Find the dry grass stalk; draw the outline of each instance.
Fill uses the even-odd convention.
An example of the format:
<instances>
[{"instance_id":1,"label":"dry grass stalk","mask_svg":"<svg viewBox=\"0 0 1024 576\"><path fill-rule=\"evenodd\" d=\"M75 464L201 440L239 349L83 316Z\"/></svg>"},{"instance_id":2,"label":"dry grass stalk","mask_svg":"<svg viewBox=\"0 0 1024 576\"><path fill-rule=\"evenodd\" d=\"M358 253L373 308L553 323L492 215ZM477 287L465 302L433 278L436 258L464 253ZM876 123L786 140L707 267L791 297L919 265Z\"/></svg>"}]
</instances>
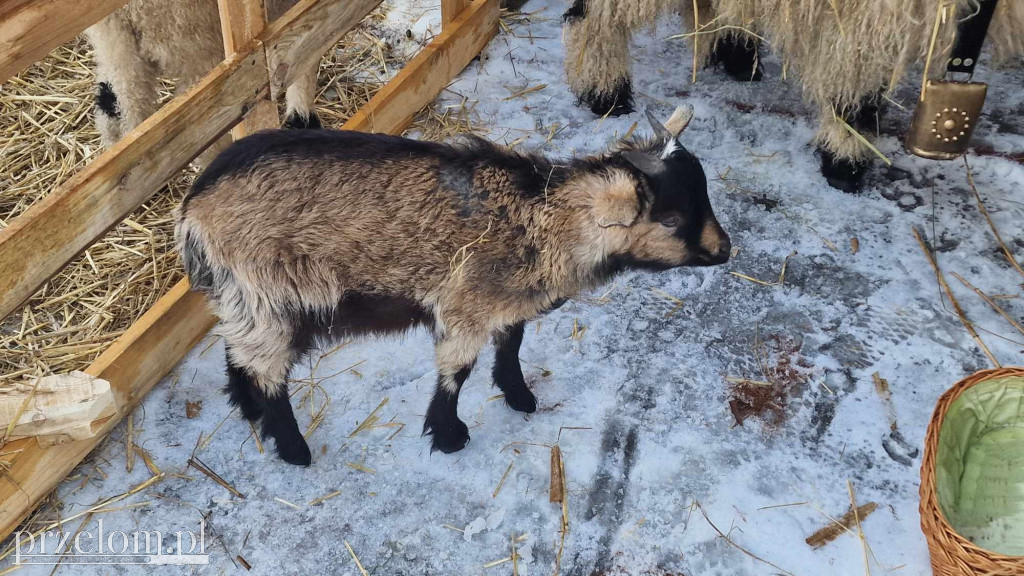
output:
<instances>
[{"instance_id":1,"label":"dry grass stalk","mask_svg":"<svg viewBox=\"0 0 1024 576\"><path fill-rule=\"evenodd\" d=\"M706 512L698 501L694 501L695 505L709 524L726 542L746 555L775 569L788 576L794 576L792 573L771 562L760 557L747 550L732 540L724 533L711 521Z\"/></svg>"},{"instance_id":2,"label":"dry grass stalk","mask_svg":"<svg viewBox=\"0 0 1024 576\"><path fill-rule=\"evenodd\" d=\"M971 322L967 319L966 315L952 292L926 243L916 228L912 228L912 232L917 241L934 271L938 282L947 295L955 311L961 322L970 334L995 367L999 368L1001 365L981 339Z\"/></svg>"},{"instance_id":3,"label":"dry grass stalk","mask_svg":"<svg viewBox=\"0 0 1024 576\"><path fill-rule=\"evenodd\" d=\"M498 484L492 494L492 498L496 498L496 497L500 491L514 464L514 460L509 462L509 464L505 470Z\"/></svg>"},{"instance_id":4,"label":"dry grass stalk","mask_svg":"<svg viewBox=\"0 0 1024 576\"><path fill-rule=\"evenodd\" d=\"M202 473L240 499L245 499L245 495L240 492L218 474L211 469L194 456L191 456L186 464Z\"/></svg>"},{"instance_id":5,"label":"dry grass stalk","mask_svg":"<svg viewBox=\"0 0 1024 576\"><path fill-rule=\"evenodd\" d=\"M979 209L985 218L997 241L1005 257L1012 266L1020 273L1024 276L1024 270L1014 257L999 233L979 193L975 184L969 162L966 155L963 157L966 170L968 183L977 201Z\"/></svg>"},{"instance_id":6,"label":"dry grass stalk","mask_svg":"<svg viewBox=\"0 0 1024 576\"><path fill-rule=\"evenodd\" d=\"M668 318L682 308L684 304L683 300L668 294L663 291L653 288L650 290L655 294L660 296L674 303L674 306L666 313L664 317Z\"/></svg>"},{"instance_id":7,"label":"dry grass stalk","mask_svg":"<svg viewBox=\"0 0 1024 576\"><path fill-rule=\"evenodd\" d=\"M349 434L348 438L353 438L361 432L372 428L379 420L378 412L389 402L389 397L385 397L371 413Z\"/></svg>"},{"instance_id":8,"label":"dry grass stalk","mask_svg":"<svg viewBox=\"0 0 1024 576\"><path fill-rule=\"evenodd\" d=\"M878 508L876 502L869 502L860 506L855 510L852 508L845 513L841 518L832 520L828 525L820 529L814 533L805 540L808 545L815 549L820 548L831 542L845 532L851 532L857 521L864 519Z\"/></svg>"},{"instance_id":9,"label":"dry grass stalk","mask_svg":"<svg viewBox=\"0 0 1024 576\"><path fill-rule=\"evenodd\" d=\"M560 448L557 444L551 446L550 457L550 474L549 497L549 502L554 503L561 503L564 496L562 474L561 453Z\"/></svg>"},{"instance_id":10,"label":"dry grass stalk","mask_svg":"<svg viewBox=\"0 0 1024 576\"><path fill-rule=\"evenodd\" d=\"M353 462L347 462L346 465L356 470L372 474L376 474L375 470L359 463Z\"/></svg>"},{"instance_id":11,"label":"dry grass stalk","mask_svg":"<svg viewBox=\"0 0 1024 576\"><path fill-rule=\"evenodd\" d=\"M247 571L251 571L252 567L250 563L246 559L240 555L236 555L236 559L241 566Z\"/></svg>"},{"instance_id":12,"label":"dry grass stalk","mask_svg":"<svg viewBox=\"0 0 1024 576\"><path fill-rule=\"evenodd\" d=\"M293 503L278 497L275 497L274 500L285 505L301 512L302 508L296 504Z\"/></svg>"},{"instance_id":13,"label":"dry grass stalk","mask_svg":"<svg viewBox=\"0 0 1024 576\"><path fill-rule=\"evenodd\" d=\"M556 443L552 453L554 456L554 449L558 447L558 464L560 483L562 512L559 543L559 547L556 556L556 562L553 576L558 576L564 551L565 539L570 529L568 511L568 497L567 482L565 472L564 461L561 456L561 452Z\"/></svg>"},{"instance_id":14,"label":"dry grass stalk","mask_svg":"<svg viewBox=\"0 0 1024 576\"><path fill-rule=\"evenodd\" d=\"M365 569L349 543L344 539L344 543L353 560L356 564L360 572L361 576L369 576L368 572Z\"/></svg>"},{"instance_id":15,"label":"dry grass stalk","mask_svg":"<svg viewBox=\"0 0 1024 576\"><path fill-rule=\"evenodd\" d=\"M955 272L950 273L966 286L972 290L988 303L992 308L1012 325L1015 329L1024 334L1024 327L1001 307L989 296L984 292L979 289Z\"/></svg>"},{"instance_id":16,"label":"dry grass stalk","mask_svg":"<svg viewBox=\"0 0 1024 576\"><path fill-rule=\"evenodd\" d=\"M855 493L851 482L848 478L847 482L851 505L851 510L853 514L858 536L862 546L864 565L866 576L871 576L869 561L869 550L866 538L862 529L861 522L861 517L856 502Z\"/></svg>"},{"instance_id":17,"label":"dry grass stalk","mask_svg":"<svg viewBox=\"0 0 1024 576\"><path fill-rule=\"evenodd\" d=\"M338 496L343 493L340 491L335 491L325 495L317 498L310 501L307 505L309 506L313 506L324 502Z\"/></svg>"},{"instance_id":18,"label":"dry grass stalk","mask_svg":"<svg viewBox=\"0 0 1024 576\"><path fill-rule=\"evenodd\" d=\"M859 250L859 239L856 237L852 237L850 240L851 254L856 255Z\"/></svg>"}]
</instances>

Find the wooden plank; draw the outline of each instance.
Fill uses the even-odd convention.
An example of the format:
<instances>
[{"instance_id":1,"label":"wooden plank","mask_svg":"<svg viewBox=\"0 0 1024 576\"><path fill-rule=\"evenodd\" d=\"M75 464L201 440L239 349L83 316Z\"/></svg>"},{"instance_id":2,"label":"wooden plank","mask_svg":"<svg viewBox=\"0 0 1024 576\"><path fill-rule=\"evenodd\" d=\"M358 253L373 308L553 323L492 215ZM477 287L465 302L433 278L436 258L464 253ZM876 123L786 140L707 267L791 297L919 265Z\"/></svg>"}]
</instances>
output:
<instances>
[{"instance_id":1,"label":"wooden plank","mask_svg":"<svg viewBox=\"0 0 1024 576\"><path fill-rule=\"evenodd\" d=\"M126 0L5 0L0 3L0 83L44 57L56 48L73 39L84 30L125 4Z\"/></svg>"},{"instance_id":2,"label":"wooden plank","mask_svg":"<svg viewBox=\"0 0 1024 576\"><path fill-rule=\"evenodd\" d=\"M470 4L470 0L441 0L442 29L446 27Z\"/></svg>"},{"instance_id":3,"label":"wooden plank","mask_svg":"<svg viewBox=\"0 0 1024 576\"><path fill-rule=\"evenodd\" d=\"M111 419L94 439L47 448L24 441L11 442L5 449L24 449L17 456L9 476L17 485L0 477L0 540L8 536L43 498L82 460L102 437L164 376L198 343L215 322L201 294L189 292L187 280L182 280L86 370L90 374L110 381L115 390L124 395L123 408ZM476 0L470 9L460 15L449 29L431 43L437 53L437 42L463 47L461 35L475 38L481 49L486 42L478 43L481 35L491 38L497 26L497 0ZM423 59L416 58L404 69L405 79L397 77L383 89L387 90L395 82L409 82L408 76L451 74L433 79L431 86L438 86L433 94L418 92L417 98L429 96L428 101L437 95L466 64L439 66L435 58ZM413 105L410 100L391 98L377 104L377 116L390 117L389 106L403 106L402 117L406 107ZM404 124L392 122L383 131L395 134L402 132ZM474 55L459 52L459 59L468 62ZM351 120L343 127L350 130L354 124ZM363 109L356 116L370 117Z\"/></svg>"},{"instance_id":4,"label":"wooden plank","mask_svg":"<svg viewBox=\"0 0 1024 576\"><path fill-rule=\"evenodd\" d=\"M215 320L201 294L190 292L188 282L184 280L177 284L105 351L85 372L110 382L118 404L118 412L99 427L97 435L92 438L44 448L31 438L11 442L3 448L5 452L21 452L4 458L13 465L0 480L0 540L6 538L34 508L103 438L123 417L134 409L149 390L174 367L183 356L197 344L213 325Z\"/></svg>"},{"instance_id":5,"label":"wooden plank","mask_svg":"<svg viewBox=\"0 0 1024 576\"><path fill-rule=\"evenodd\" d=\"M212 142L227 131L266 89L267 76L260 49L247 54L240 54L220 64L190 90L170 102L66 183L18 217L0 233L0 318L7 315L25 301L53 274L162 187L167 181Z\"/></svg>"},{"instance_id":6,"label":"wooden plank","mask_svg":"<svg viewBox=\"0 0 1024 576\"><path fill-rule=\"evenodd\" d=\"M424 49L344 125L343 129L371 132L398 133L411 121L416 112L431 102L448 84L483 48L496 33L498 25L498 0L475 0L463 11Z\"/></svg>"},{"instance_id":7,"label":"wooden plank","mask_svg":"<svg viewBox=\"0 0 1024 576\"><path fill-rule=\"evenodd\" d=\"M225 55L227 57L244 49L265 31L267 14L264 0L218 0L218 4ZM280 122L276 103L268 94L256 101L246 116L231 132L233 139L237 140L262 129L280 128ZM265 63L265 50L261 50L263 55Z\"/></svg>"},{"instance_id":8,"label":"wooden plank","mask_svg":"<svg viewBox=\"0 0 1024 576\"><path fill-rule=\"evenodd\" d=\"M268 26L264 37L270 73L272 98L276 98L303 73L318 63L324 53L332 47L367 15L380 4L381 0L303 0Z\"/></svg>"}]
</instances>

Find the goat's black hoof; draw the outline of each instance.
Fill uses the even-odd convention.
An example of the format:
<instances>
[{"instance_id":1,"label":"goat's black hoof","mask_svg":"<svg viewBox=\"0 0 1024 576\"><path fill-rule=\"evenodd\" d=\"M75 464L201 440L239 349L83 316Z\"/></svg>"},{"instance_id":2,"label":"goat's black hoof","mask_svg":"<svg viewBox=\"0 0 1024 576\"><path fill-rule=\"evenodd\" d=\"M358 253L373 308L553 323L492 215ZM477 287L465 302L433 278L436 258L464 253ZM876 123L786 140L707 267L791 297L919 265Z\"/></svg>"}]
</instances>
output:
<instances>
[{"instance_id":1,"label":"goat's black hoof","mask_svg":"<svg viewBox=\"0 0 1024 576\"><path fill-rule=\"evenodd\" d=\"M505 401L508 406L514 410L528 414L536 412L537 407L537 402L536 397L526 386L524 382L516 391L512 392L505 391Z\"/></svg>"},{"instance_id":2,"label":"goat's black hoof","mask_svg":"<svg viewBox=\"0 0 1024 576\"><path fill-rule=\"evenodd\" d=\"M820 148L818 152L821 158L821 172L830 186L848 193L859 193L862 189L865 174L869 165L867 161L858 161L842 158L838 158L830 151Z\"/></svg>"},{"instance_id":3,"label":"goat's black hoof","mask_svg":"<svg viewBox=\"0 0 1024 576\"><path fill-rule=\"evenodd\" d=\"M460 420L456 419L443 424L426 424L424 433L432 435L432 443L431 452L438 451L448 454L462 450L469 443L470 438L466 424Z\"/></svg>"},{"instance_id":4,"label":"goat's black hoof","mask_svg":"<svg viewBox=\"0 0 1024 576\"><path fill-rule=\"evenodd\" d=\"M308 467L311 463L311 453L307 443L301 435L293 438L275 438L277 454L284 461L293 465Z\"/></svg>"},{"instance_id":5,"label":"goat's black hoof","mask_svg":"<svg viewBox=\"0 0 1024 576\"><path fill-rule=\"evenodd\" d=\"M316 112L310 111L309 115L305 117L296 112L292 112L287 118L284 124L284 129L322 129L322 124Z\"/></svg>"},{"instance_id":6,"label":"goat's black hoof","mask_svg":"<svg viewBox=\"0 0 1024 576\"><path fill-rule=\"evenodd\" d=\"M620 116L634 112L631 82L627 77L619 80L611 91L601 92L594 89L590 89L580 95L579 102L588 106L595 115L602 116Z\"/></svg>"},{"instance_id":7,"label":"goat's black hoof","mask_svg":"<svg viewBox=\"0 0 1024 576\"><path fill-rule=\"evenodd\" d=\"M728 75L737 81L761 81L763 77L763 70L759 57L759 42L746 39L733 35L722 39L717 42L710 57L710 65L722 65Z\"/></svg>"}]
</instances>

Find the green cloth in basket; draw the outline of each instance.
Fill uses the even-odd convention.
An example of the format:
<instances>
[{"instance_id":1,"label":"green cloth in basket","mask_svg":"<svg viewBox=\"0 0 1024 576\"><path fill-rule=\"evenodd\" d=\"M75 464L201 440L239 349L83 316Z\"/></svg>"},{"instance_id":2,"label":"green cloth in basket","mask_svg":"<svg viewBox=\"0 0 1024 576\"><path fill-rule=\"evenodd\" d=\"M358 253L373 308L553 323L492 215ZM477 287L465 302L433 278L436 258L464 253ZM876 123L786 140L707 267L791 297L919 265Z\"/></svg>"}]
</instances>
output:
<instances>
[{"instance_id":1,"label":"green cloth in basket","mask_svg":"<svg viewBox=\"0 0 1024 576\"><path fill-rule=\"evenodd\" d=\"M947 520L957 532L980 547L1006 555L1024 556L1024 377L1007 377L982 382L966 389L948 409L940 432L936 463L936 487L939 504Z\"/></svg>"}]
</instances>

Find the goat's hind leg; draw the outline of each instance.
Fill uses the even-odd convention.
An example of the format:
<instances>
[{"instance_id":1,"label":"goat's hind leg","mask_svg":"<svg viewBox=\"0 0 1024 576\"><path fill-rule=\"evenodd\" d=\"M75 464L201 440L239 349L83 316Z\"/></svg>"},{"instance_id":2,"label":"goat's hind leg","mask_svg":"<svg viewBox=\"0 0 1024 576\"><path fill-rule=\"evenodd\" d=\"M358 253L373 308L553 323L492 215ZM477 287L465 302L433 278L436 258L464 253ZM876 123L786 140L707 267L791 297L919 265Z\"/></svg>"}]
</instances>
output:
<instances>
[{"instance_id":1,"label":"goat's hind leg","mask_svg":"<svg viewBox=\"0 0 1024 576\"><path fill-rule=\"evenodd\" d=\"M311 463L311 453L297 423L290 401L287 384L288 371L296 356L287 332L283 330L264 329L250 332L273 336L248 338L245 342L229 344L228 365L228 391L231 402L238 405L244 417L251 421L262 417L262 436L274 438L279 458L291 464L307 466Z\"/></svg>"},{"instance_id":2,"label":"goat's hind leg","mask_svg":"<svg viewBox=\"0 0 1024 576\"><path fill-rule=\"evenodd\" d=\"M520 322L509 328L504 332L499 332L494 339L496 347L495 361L492 374L495 383L504 394L506 404L512 409L526 413L532 413L536 411L537 405L536 397L527 386L523 376L520 361L518 356L524 333L524 323Z\"/></svg>"}]
</instances>

